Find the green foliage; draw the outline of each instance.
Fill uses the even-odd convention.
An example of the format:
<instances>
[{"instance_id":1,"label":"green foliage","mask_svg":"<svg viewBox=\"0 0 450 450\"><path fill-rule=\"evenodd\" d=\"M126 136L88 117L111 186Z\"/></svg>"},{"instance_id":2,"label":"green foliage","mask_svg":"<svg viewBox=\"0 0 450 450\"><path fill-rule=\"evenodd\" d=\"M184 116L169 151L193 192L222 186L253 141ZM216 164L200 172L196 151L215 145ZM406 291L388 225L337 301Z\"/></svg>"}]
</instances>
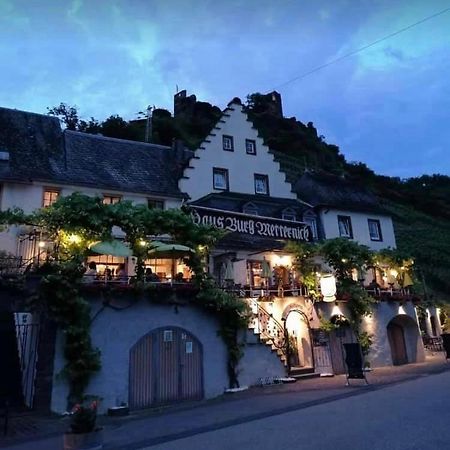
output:
<instances>
[{"instance_id":1,"label":"green foliage","mask_svg":"<svg viewBox=\"0 0 450 450\"><path fill-rule=\"evenodd\" d=\"M126 201L110 205L103 204L102 199L76 193L60 199L49 207L28 215L19 210L1 212L0 223L11 224L27 223L45 230L56 243L53 256L54 262L49 262L40 270L45 274L41 283L38 301L34 306L47 311L62 329L65 337L64 354L67 362L63 372L68 378L70 386L69 402L73 403L81 398L92 374L101 368L99 351L92 347L90 337L90 306L80 295L80 285L84 269L82 263L88 253L88 244L98 240L112 239L112 227L117 226L125 233L125 237L137 259L136 288L143 281L145 260L151 247L141 242L149 244L148 236L169 234L175 241L185 244L196 251L186 260L194 275L193 280L200 292L194 302L219 318L221 336L228 349L228 368L231 386L237 385L237 366L242 354L242 348L238 341L238 332L247 326L249 315L248 306L244 301L217 288L205 274L204 267L205 252L224 232L211 227L194 225L188 211L151 209L143 205L135 205Z\"/></svg>"},{"instance_id":2,"label":"green foliage","mask_svg":"<svg viewBox=\"0 0 450 450\"><path fill-rule=\"evenodd\" d=\"M319 252L327 263L333 268L338 279L342 281L352 279L352 272L354 269L361 271L363 267L371 264L373 259L373 254L367 246L361 245L355 242L345 238L336 238L327 240L321 245Z\"/></svg>"},{"instance_id":3,"label":"green foliage","mask_svg":"<svg viewBox=\"0 0 450 450\"><path fill-rule=\"evenodd\" d=\"M251 315L251 311L247 303L233 294L228 293L216 287L214 280L208 277L204 277L200 284L200 291L197 297L197 302L204 308L214 314L218 318L220 325L219 335L223 338L228 350L228 358L227 365L230 388L239 387L238 374L237 368L240 360L243 355L243 345L239 343L238 336L239 331L247 328Z\"/></svg>"},{"instance_id":4,"label":"green foliage","mask_svg":"<svg viewBox=\"0 0 450 450\"><path fill-rule=\"evenodd\" d=\"M68 378L70 389L68 400L70 406L80 400L92 374L98 371L101 367L99 350L93 348L90 337L90 306L79 294L81 279L84 270L82 266L75 261L47 264L47 271L51 273L42 278L39 290L39 296L34 306L47 312L52 319L56 321L63 332L64 338L64 354L66 361L63 373Z\"/></svg>"}]
</instances>

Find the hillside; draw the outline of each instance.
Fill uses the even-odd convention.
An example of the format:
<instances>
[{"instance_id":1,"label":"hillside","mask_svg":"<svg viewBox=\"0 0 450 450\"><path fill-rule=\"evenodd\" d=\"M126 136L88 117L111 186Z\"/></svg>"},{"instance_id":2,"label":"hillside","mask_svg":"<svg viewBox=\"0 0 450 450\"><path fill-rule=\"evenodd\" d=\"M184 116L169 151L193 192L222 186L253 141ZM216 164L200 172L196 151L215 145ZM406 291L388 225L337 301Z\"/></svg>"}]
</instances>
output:
<instances>
[{"instance_id":1,"label":"hillside","mask_svg":"<svg viewBox=\"0 0 450 450\"><path fill-rule=\"evenodd\" d=\"M441 175L428 175L404 180L376 174L363 163L348 163L337 145L327 143L324 136L320 135L311 121L305 125L294 117L288 118L283 116L280 96L276 92L264 95L256 93L248 96L245 109L286 174L288 181L293 182L307 169L346 177L352 182L370 189L379 197L381 203L392 215L396 232L398 248L415 256L416 277L424 284L428 299L450 302L450 177ZM195 96L188 96L177 105L178 111L175 118L168 110L154 109L150 140L155 144L172 145L174 139L180 139L193 151L213 127L221 115L221 109L208 103L196 101ZM146 133L147 120L143 119L126 122L118 116L112 116L101 123L92 118L89 123L78 120L77 110L62 104L49 112L59 117L69 129L95 133L100 132L106 136L143 141Z\"/></svg>"}]
</instances>

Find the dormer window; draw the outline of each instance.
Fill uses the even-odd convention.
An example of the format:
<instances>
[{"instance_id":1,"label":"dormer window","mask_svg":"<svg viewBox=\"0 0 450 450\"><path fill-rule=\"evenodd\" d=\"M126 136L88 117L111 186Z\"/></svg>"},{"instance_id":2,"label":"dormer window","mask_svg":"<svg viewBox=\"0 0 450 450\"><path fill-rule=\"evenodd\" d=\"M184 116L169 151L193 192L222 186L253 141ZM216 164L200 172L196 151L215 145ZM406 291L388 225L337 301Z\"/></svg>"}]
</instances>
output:
<instances>
[{"instance_id":1,"label":"dormer window","mask_svg":"<svg viewBox=\"0 0 450 450\"><path fill-rule=\"evenodd\" d=\"M296 221L296 214L294 210L290 208L286 208L282 213L282 218L283 220Z\"/></svg>"},{"instance_id":2,"label":"dormer window","mask_svg":"<svg viewBox=\"0 0 450 450\"><path fill-rule=\"evenodd\" d=\"M268 175L256 174L254 174L254 178L255 192L257 194L265 195L269 195L269 182Z\"/></svg>"},{"instance_id":3,"label":"dormer window","mask_svg":"<svg viewBox=\"0 0 450 450\"><path fill-rule=\"evenodd\" d=\"M233 137L228 135L223 135L223 150L228 151L234 151L234 144Z\"/></svg>"},{"instance_id":4,"label":"dormer window","mask_svg":"<svg viewBox=\"0 0 450 450\"><path fill-rule=\"evenodd\" d=\"M258 215L258 210L256 206L253 203L249 202L251 203L246 203L243 207L242 212L243 210L243 213L251 215Z\"/></svg>"}]
</instances>

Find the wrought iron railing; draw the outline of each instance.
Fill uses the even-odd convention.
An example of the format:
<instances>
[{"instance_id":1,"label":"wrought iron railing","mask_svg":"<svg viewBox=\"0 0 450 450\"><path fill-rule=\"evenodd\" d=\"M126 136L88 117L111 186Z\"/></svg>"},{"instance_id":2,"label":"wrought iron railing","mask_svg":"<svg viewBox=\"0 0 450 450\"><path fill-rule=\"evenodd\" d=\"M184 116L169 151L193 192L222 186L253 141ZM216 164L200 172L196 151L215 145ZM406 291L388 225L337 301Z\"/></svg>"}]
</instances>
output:
<instances>
[{"instance_id":1,"label":"wrought iron railing","mask_svg":"<svg viewBox=\"0 0 450 450\"><path fill-rule=\"evenodd\" d=\"M288 285L277 287L273 286L267 287L258 287L249 285L245 286L230 284L222 288L227 292L233 293L242 298L278 297L302 296L307 297L309 296L309 292L306 286L301 286L295 287Z\"/></svg>"},{"instance_id":2,"label":"wrought iron railing","mask_svg":"<svg viewBox=\"0 0 450 450\"><path fill-rule=\"evenodd\" d=\"M258 335L260 340L273 348L284 360L287 365L289 365L289 338L285 326L276 320L271 313L270 313L264 308L261 305L256 299L250 298L249 303L253 313L253 316L250 323L250 328L253 329L254 333Z\"/></svg>"}]
</instances>

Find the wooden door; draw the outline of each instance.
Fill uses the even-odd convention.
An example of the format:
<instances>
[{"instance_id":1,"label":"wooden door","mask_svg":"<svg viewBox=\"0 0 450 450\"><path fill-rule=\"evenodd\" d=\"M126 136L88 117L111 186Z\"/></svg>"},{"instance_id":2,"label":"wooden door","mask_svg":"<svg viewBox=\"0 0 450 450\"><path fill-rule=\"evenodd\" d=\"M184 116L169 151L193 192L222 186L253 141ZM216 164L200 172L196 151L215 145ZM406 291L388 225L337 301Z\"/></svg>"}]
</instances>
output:
<instances>
[{"instance_id":1,"label":"wooden door","mask_svg":"<svg viewBox=\"0 0 450 450\"><path fill-rule=\"evenodd\" d=\"M129 399L130 408L137 409L186 400L201 399L203 395L203 375L202 348L200 342L191 334L185 330L175 327L165 327L156 330L146 335L137 342L130 352Z\"/></svg>"},{"instance_id":2,"label":"wooden door","mask_svg":"<svg viewBox=\"0 0 450 450\"><path fill-rule=\"evenodd\" d=\"M390 343L392 359L393 365L400 365L408 363L403 327L399 325L394 323L390 323L387 328L389 343Z\"/></svg>"},{"instance_id":3,"label":"wooden door","mask_svg":"<svg viewBox=\"0 0 450 450\"><path fill-rule=\"evenodd\" d=\"M345 362L345 354L343 344L355 342L354 333L348 325L341 325L340 327L330 333L330 348L332 361L333 371L334 374L345 374L347 370Z\"/></svg>"}]
</instances>

